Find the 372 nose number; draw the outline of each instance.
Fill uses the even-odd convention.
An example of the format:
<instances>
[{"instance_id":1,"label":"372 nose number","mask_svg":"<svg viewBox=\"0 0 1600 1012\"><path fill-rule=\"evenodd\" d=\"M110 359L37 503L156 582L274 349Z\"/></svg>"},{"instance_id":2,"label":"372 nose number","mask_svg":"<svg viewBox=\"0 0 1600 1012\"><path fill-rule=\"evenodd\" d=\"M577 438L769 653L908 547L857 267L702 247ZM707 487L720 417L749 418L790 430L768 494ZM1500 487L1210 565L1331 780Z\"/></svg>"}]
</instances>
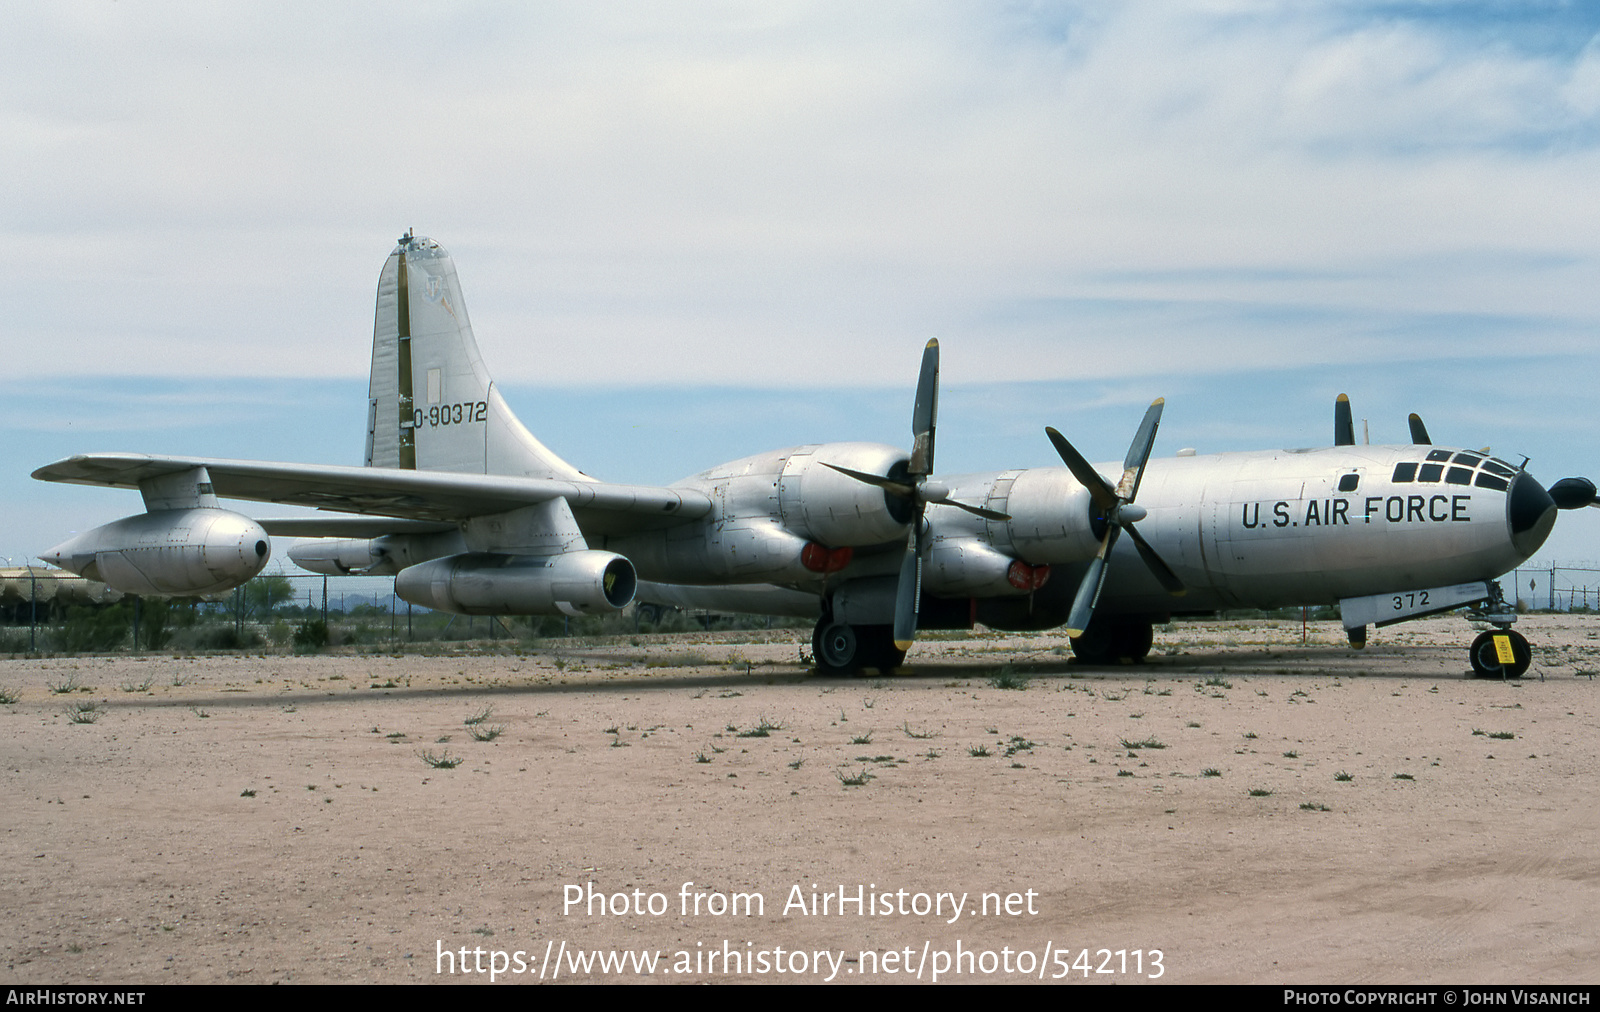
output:
<instances>
[{"instance_id":1,"label":"372 nose number","mask_svg":"<svg viewBox=\"0 0 1600 1012\"><path fill-rule=\"evenodd\" d=\"M1425 590L1394 595L1392 599L1393 611L1404 611L1429 606L1429 592Z\"/></svg>"}]
</instances>

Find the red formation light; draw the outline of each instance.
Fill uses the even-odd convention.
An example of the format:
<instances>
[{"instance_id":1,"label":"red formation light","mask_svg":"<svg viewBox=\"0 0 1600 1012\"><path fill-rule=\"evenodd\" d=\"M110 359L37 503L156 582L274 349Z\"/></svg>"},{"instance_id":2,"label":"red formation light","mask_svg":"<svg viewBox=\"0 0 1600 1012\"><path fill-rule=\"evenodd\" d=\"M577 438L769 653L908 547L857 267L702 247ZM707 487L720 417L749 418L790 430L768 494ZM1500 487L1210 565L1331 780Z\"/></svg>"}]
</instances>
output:
<instances>
[{"instance_id":1,"label":"red formation light","mask_svg":"<svg viewBox=\"0 0 1600 1012\"><path fill-rule=\"evenodd\" d=\"M1007 580L1014 587L1020 590L1037 590L1047 582L1050 574L1050 566L1046 564L1032 566L1018 559L1007 568Z\"/></svg>"},{"instance_id":2,"label":"red formation light","mask_svg":"<svg viewBox=\"0 0 1600 1012\"><path fill-rule=\"evenodd\" d=\"M809 571L821 574L828 574L840 571L852 561L853 549L849 547L831 549L814 542L809 542L802 548L801 559L802 565Z\"/></svg>"}]
</instances>

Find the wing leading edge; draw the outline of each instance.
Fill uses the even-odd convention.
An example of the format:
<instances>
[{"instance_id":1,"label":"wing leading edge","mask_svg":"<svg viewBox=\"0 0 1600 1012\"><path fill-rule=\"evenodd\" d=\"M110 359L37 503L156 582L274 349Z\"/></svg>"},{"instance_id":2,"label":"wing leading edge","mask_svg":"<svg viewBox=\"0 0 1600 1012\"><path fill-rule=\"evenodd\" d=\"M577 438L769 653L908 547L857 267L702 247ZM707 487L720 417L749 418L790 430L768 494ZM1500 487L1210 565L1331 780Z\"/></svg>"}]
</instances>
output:
<instances>
[{"instance_id":1,"label":"wing leading edge","mask_svg":"<svg viewBox=\"0 0 1600 1012\"><path fill-rule=\"evenodd\" d=\"M112 453L73 456L39 468L31 475L37 480L136 489L141 482L203 466L218 497L312 507L326 510L449 525L559 498L566 500L585 535L617 534L676 526L705 516L713 509L710 498L690 489L580 481L394 469Z\"/></svg>"}]
</instances>

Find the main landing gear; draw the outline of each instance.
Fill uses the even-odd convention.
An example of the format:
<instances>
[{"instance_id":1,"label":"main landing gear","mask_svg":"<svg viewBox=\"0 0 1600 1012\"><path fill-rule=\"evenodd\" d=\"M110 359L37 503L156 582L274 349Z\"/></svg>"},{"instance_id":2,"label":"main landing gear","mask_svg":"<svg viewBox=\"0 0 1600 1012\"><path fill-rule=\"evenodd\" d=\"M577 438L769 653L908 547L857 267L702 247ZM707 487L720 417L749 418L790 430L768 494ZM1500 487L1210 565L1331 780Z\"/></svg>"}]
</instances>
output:
<instances>
[{"instance_id":1,"label":"main landing gear","mask_svg":"<svg viewBox=\"0 0 1600 1012\"><path fill-rule=\"evenodd\" d=\"M1149 653L1153 643L1153 625L1149 620L1133 616L1111 616L1102 611L1094 614L1082 635L1071 640L1073 654L1081 663L1095 665L1131 664L1141 662Z\"/></svg>"},{"instance_id":2,"label":"main landing gear","mask_svg":"<svg viewBox=\"0 0 1600 1012\"><path fill-rule=\"evenodd\" d=\"M828 676L853 676L861 674L863 669L876 669L883 674L890 674L904 663L905 651L895 648L892 625L850 625L825 615L816 625L813 635L813 656L818 674Z\"/></svg>"},{"instance_id":3,"label":"main landing gear","mask_svg":"<svg viewBox=\"0 0 1600 1012\"><path fill-rule=\"evenodd\" d=\"M1521 678L1531 664L1531 648L1524 637L1510 628L1517 618L1515 609L1508 605L1498 582L1490 582L1491 595L1483 609L1482 618L1495 628L1477 635L1471 646L1469 656L1475 674L1480 677L1507 678Z\"/></svg>"}]
</instances>

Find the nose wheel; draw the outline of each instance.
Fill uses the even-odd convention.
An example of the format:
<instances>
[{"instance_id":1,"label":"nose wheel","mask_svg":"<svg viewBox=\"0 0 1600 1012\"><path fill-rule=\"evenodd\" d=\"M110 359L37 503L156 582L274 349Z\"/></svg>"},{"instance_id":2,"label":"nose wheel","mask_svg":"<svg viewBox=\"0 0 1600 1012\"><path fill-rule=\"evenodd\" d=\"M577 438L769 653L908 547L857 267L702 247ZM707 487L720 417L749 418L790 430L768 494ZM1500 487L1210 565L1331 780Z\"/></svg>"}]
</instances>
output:
<instances>
[{"instance_id":1,"label":"nose wheel","mask_svg":"<svg viewBox=\"0 0 1600 1012\"><path fill-rule=\"evenodd\" d=\"M1495 629L1481 633L1474 641L1470 649L1470 659L1475 674L1480 677L1493 678L1521 678L1531 664L1531 649L1525 638L1515 631Z\"/></svg>"}]
</instances>

